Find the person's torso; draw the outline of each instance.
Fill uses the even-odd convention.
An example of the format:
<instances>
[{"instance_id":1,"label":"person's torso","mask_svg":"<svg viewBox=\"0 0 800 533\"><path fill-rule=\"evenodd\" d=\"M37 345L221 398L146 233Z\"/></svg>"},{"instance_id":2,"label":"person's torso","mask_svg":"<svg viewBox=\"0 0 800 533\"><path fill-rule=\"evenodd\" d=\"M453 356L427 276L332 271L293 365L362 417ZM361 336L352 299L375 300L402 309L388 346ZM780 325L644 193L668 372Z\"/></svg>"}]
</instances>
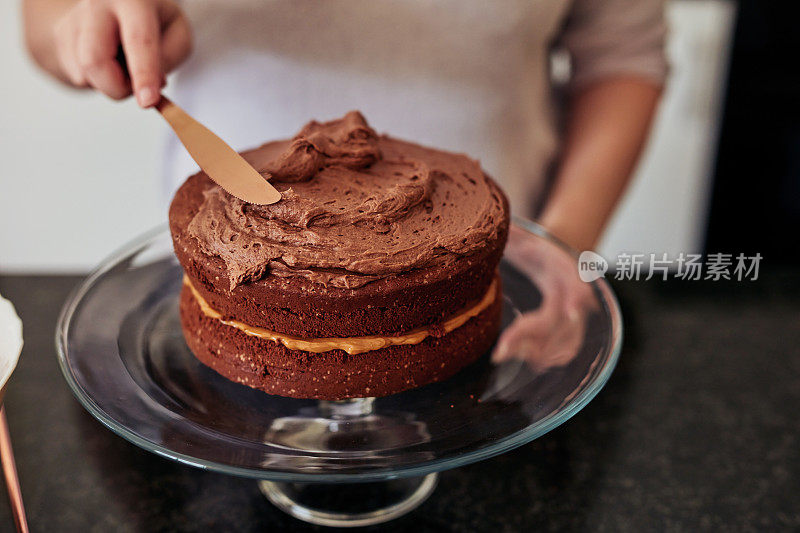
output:
<instances>
[{"instance_id":1,"label":"person's torso","mask_svg":"<svg viewBox=\"0 0 800 533\"><path fill-rule=\"evenodd\" d=\"M193 26L195 41L194 54L171 81L167 93L237 149L247 148L272 139L289 137L310 119L328 120L358 108L377 131L441 148L462 152L481 160L486 170L501 182L518 211L525 195L536 191L555 149L548 79L548 47L569 6L568 0L507 0L489 5L479 0L440 0L436 2L353 0L326 2L315 0L187 0L182 4ZM174 140L168 146L166 171L173 188L197 167Z\"/></svg>"}]
</instances>

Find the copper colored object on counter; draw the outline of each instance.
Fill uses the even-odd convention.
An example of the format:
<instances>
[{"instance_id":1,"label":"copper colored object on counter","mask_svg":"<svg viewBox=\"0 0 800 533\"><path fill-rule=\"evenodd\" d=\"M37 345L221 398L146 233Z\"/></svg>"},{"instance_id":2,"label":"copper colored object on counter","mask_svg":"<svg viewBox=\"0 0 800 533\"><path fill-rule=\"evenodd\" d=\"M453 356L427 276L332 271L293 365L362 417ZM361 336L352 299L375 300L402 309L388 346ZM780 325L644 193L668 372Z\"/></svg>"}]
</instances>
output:
<instances>
[{"instance_id":1,"label":"copper colored object on counter","mask_svg":"<svg viewBox=\"0 0 800 533\"><path fill-rule=\"evenodd\" d=\"M0 458L2 461L3 472L14 517L15 524L17 532L28 533L29 530L25 511L15 462L11 443L10 436L5 410L5 405L0 408Z\"/></svg>"},{"instance_id":2,"label":"copper colored object on counter","mask_svg":"<svg viewBox=\"0 0 800 533\"><path fill-rule=\"evenodd\" d=\"M10 434L3 402L8 382L17 364L23 346L22 323L11 303L0 296L0 459L16 528L18 532L27 533L29 530L22 498L18 475L10 438Z\"/></svg>"}]
</instances>

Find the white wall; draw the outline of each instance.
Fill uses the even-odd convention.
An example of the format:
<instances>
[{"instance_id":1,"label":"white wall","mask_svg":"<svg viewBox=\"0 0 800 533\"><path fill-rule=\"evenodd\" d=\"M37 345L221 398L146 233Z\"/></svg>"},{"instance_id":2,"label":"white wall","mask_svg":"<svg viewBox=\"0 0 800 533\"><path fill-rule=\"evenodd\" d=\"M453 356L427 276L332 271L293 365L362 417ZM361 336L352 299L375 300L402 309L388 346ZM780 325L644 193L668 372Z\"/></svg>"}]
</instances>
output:
<instances>
[{"instance_id":1,"label":"white wall","mask_svg":"<svg viewBox=\"0 0 800 533\"><path fill-rule=\"evenodd\" d=\"M166 216L160 201L157 179L160 162L159 149L164 128L155 112L140 111L132 102L118 104L98 95L65 89L50 81L31 64L24 51L18 13L18 1L0 1L0 190L0 271L82 271L91 267L123 243L164 220Z\"/></svg>"},{"instance_id":2,"label":"white wall","mask_svg":"<svg viewBox=\"0 0 800 533\"><path fill-rule=\"evenodd\" d=\"M22 49L17 2L0 2L0 179L0 272L82 271L92 267L106 255L136 235L166 220L166 205L162 205L160 183L160 148L167 131L153 111L141 111L131 102L116 104L98 95L67 90L48 80L31 65ZM633 185L600 250L610 261L621 251L664 252L693 251L700 247L707 200L708 181L733 11L730 3L722 0L673 0L667 12L674 29L669 48L675 70L656 125L656 133Z\"/></svg>"}]
</instances>

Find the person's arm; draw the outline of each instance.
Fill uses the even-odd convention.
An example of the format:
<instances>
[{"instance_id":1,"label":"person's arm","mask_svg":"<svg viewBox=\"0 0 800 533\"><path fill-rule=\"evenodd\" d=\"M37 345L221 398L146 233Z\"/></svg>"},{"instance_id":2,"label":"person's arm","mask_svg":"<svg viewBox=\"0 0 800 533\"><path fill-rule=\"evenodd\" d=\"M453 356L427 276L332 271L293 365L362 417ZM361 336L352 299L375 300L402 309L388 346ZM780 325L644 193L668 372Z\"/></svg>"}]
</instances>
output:
<instances>
[{"instance_id":1,"label":"person's arm","mask_svg":"<svg viewBox=\"0 0 800 533\"><path fill-rule=\"evenodd\" d=\"M660 84L643 78L622 75L601 80L586 87L576 93L569 104L567 127L561 161L551 193L540 218L542 225L558 237L580 251L593 249L597 242L628 182L646 138L661 91Z\"/></svg>"},{"instance_id":2,"label":"person's arm","mask_svg":"<svg viewBox=\"0 0 800 533\"><path fill-rule=\"evenodd\" d=\"M191 34L188 22L177 4L171 0L23 0L23 13L26 44L34 60L46 71L66 84L76 87L92 87L114 99L124 98L133 93L143 108L156 104L166 74L183 61L191 51ZM125 74L117 59L120 45L124 50L130 81Z\"/></svg>"},{"instance_id":3,"label":"person's arm","mask_svg":"<svg viewBox=\"0 0 800 533\"><path fill-rule=\"evenodd\" d=\"M666 29L663 0L573 0L567 20L555 44L568 52L571 60L571 76L566 92L570 97L567 105L565 137L554 182L540 218L543 225L569 244L582 251L595 246L630 177L648 133L650 123L668 71L664 48Z\"/></svg>"}]
</instances>

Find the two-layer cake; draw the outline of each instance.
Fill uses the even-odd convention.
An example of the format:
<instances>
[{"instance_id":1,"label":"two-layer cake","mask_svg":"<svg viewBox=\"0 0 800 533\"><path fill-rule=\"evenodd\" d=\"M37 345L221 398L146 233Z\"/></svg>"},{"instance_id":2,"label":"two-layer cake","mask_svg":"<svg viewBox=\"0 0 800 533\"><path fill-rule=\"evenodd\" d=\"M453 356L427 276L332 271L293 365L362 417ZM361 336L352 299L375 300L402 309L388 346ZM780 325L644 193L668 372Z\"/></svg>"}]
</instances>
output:
<instances>
[{"instance_id":1,"label":"two-layer cake","mask_svg":"<svg viewBox=\"0 0 800 533\"><path fill-rule=\"evenodd\" d=\"M497 267L508 233L508 205L503 193L474 160L462 155L437 150L376 134L356 111L339 120L325 123L310 122L291 140L271 142L242 155L280 191L283 199L270 206L254 206L230 196L201 172L189 178L176 193L168 215L176 254L186 273L179 308L186 341L199 360L229 379L272 394L303 398L337 399L386 395L447 378L488 350L499 332L501 296Z\"/></svg>"}]
</instances>

